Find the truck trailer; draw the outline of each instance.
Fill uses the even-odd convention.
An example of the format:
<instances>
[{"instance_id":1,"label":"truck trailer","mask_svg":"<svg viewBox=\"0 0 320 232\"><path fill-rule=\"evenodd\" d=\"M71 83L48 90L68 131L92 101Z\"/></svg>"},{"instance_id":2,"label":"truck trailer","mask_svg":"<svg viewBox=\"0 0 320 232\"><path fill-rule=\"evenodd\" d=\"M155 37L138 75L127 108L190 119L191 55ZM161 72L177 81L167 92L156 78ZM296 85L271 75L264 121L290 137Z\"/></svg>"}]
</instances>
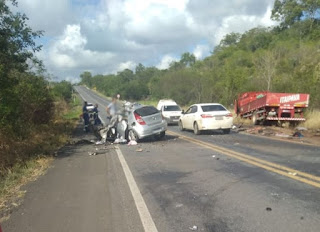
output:
<instances>
[{"instance_id":1,"label":"truck trailer","mask_svg":"<svg viewBox=\"0 0 320 232\"><path fill-rule=\"evenodd\" d=\"M234 105L236 114L242 118L251 119L253 124L256 125L262 123L275 121L278 122L289 122L293 124L297 124L298 122L305 121L304 113L309 104L309 94L297 93L275 93L267 91L261 91L257 92L247 92L240 94L236 100Z\"/></svg>"}]
</instances>

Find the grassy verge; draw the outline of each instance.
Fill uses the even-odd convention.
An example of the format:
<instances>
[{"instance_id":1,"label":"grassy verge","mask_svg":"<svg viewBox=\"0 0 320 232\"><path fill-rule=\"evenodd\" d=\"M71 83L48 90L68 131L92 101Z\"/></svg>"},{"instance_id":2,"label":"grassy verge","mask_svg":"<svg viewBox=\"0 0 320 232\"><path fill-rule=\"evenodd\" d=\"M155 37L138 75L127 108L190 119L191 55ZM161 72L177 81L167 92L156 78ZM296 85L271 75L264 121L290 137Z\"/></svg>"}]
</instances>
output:
<instances>
[{"instance_id":1,"label":"grassy verge","mask_svg":"<svg viewBox=\"0 0 320 232\"><path fill-rule=\"evenodd\" d=\"M320 129L320 110L311 110L306 113L306 120L305 122L300 125L304 127L305 127L311 130L316 130Z\"/></svg>"},{"instance_id":2,"label":"grassy verge","mask_svg":"<svg viewBox=\"0 0 320 232\"><path fill-rule=\"evenodd\" d=\"M23 162L15 162L15 164L0 173L0 211L5 212L12 207L15 207L19 205L19 198L23 197L24 192L19 189L28 182L36 180L40 175L44 174L53 159L54 152L65 144L68 140L79 119L79 115L81 114L81 101L77 95L75 95L72 102L68 104L63 101L56 102L56 112L55 119L47 125L42 125L36 128L34 128L27 141L14 141L7 139L5 146L0 148L0 155L10 157L11 154L24 153L29 158ZM2 134L2 141L4 140L4 136ZM5 214L0 214L0 218Z\"/></svg>"},{"instance_id":3,"label":"grassy verge","mask_svg":"<svg viewBox=\"0 0 320 232\"><path fill-rule=\"evenodd\" d=\"M138 102L143 105L150 105L156 107L158 103L158 101L156 100L142 100Z\"/></svg>"}]
</instances>

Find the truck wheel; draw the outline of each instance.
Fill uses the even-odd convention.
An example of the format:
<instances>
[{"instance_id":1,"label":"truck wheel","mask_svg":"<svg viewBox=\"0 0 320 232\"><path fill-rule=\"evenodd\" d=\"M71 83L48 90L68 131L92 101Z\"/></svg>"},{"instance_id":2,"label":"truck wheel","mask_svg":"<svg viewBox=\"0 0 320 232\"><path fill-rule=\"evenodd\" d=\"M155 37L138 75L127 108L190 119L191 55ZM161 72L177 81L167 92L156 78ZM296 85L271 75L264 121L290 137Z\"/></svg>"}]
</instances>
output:
<instances>
[{"instance_id":1,"label":"truck wheel","mask_svg":"<svg viewBox=\"0 0 320 232\"><path fill-rule=\"evenodd\" d=\"M259 121L257 119L257 115L255 111L252 116L252 124L254 125L258 125Z\"/></svg>"},{"instance_id":2,"label":"truck wheel","mask_svg":"<svg viewBox=\"0 0 320 232\"><path fill-rule=\"evenodd\" d=\"M194 134L196 135L200 135L201 134L201 130L200 132L197 122L195 122L194 125Z\"/></svg>"}]
</instances>

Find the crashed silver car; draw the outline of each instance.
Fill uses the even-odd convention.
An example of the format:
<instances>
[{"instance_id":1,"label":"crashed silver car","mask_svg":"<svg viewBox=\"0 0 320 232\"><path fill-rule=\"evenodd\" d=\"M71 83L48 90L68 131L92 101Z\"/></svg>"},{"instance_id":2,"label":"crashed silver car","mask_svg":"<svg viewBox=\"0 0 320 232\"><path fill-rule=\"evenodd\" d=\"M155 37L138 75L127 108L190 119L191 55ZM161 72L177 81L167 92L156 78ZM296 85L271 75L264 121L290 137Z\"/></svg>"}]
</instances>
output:
<instances>
[{"instance_id":1,"label":"crashed silver car","mask_svg":"<svg viewBox=\"0 0 320 232\"><path fill-rule=\"evenodd\" d=\"M153 136L159 139L164 138L167 128L167 123L159 110L152 106L146 106L136 103L132 104L130 103L125 104L126 117L128 125L127 132L127 137L129 141L133 140L137 141L144 138Z\"/></svg>"}]
</instances>

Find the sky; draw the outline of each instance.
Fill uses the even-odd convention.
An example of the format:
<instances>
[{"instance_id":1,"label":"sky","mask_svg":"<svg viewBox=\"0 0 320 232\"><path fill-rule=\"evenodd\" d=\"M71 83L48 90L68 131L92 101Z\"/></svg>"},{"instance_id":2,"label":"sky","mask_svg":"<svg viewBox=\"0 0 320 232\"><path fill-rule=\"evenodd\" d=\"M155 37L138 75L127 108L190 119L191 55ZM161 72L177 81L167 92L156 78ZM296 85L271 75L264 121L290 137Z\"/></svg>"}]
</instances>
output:
<instances>
[{"instance_id":1,"label":"sky","mask_svg":"<svg viewBox=\"0 0 320 232\"><path fill-rule=\"evenodd\" d=\"M88 70L94 75L116 73L127 68L133 70L140 63L146 66L155 66L160 69L166 69L171 62L178 60L184 52L191 52L200 60L210 55L214 48L226 34L233 32L242 33L260 25L266 27L276 25L270 18L274 0L53 0L18 0L18 11L25 13L29 18L28 24L35 30L44 30L44 36L36 42L44 46L37 55L44 63L48 72L54 81L65 80L77 82L81 73Z\"/></svg>"}]
</instances>

